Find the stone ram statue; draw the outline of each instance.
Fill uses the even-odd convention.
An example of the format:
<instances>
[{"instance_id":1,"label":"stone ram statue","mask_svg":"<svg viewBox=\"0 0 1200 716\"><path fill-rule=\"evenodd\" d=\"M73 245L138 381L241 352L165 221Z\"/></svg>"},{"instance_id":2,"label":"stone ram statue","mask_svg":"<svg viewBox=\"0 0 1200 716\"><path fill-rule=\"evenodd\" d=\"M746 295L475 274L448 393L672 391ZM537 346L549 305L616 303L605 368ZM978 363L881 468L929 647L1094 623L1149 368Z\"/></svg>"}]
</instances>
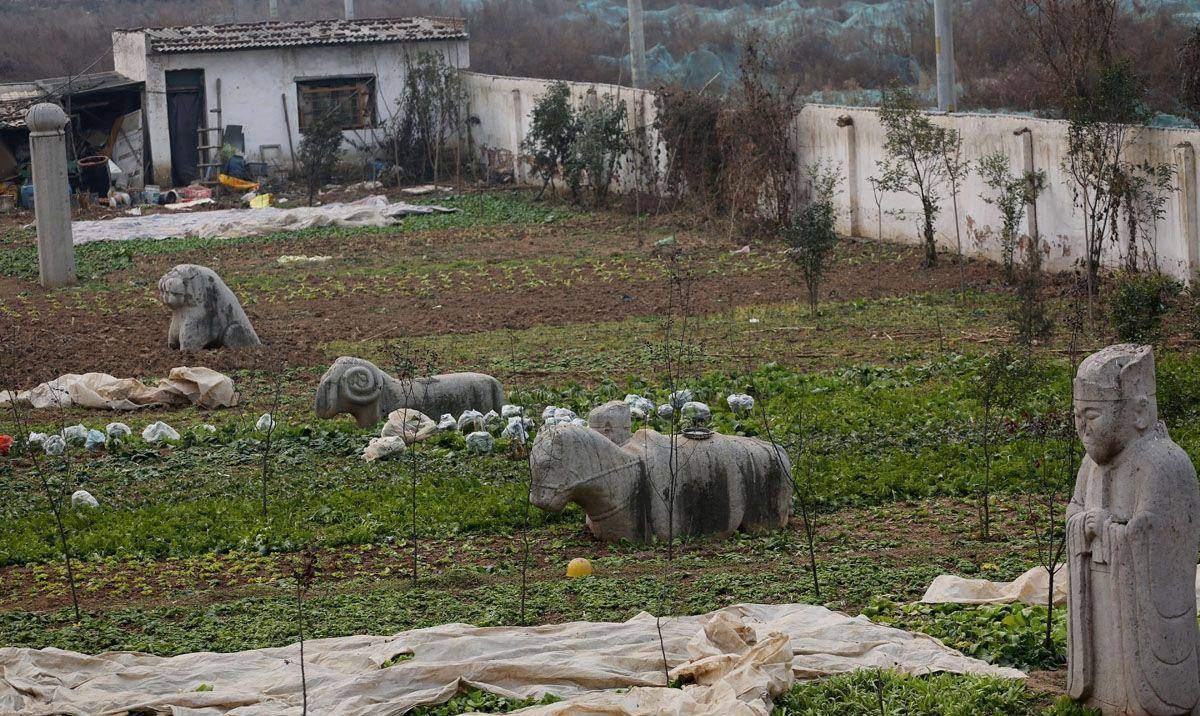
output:
<instances>
[{"instance_id":1,"label":"stone ram statue","mask_svg":"<svg viewBox=\"0 0 1200 716\"><path fill-rule=\"evenodd\" d=\"M641 429L620 446L594 428L563 424L544 427L537 435L532 450L531 503L544 510L560 513L571 501L580 504L587 515L587 526L596 537L607 541L668 539L669 531L682 538L710 535L724 538L739 530L748 531L778 530L786 527L793 503L790 462L785 452L769 443L752 438L714 434L706 440L677 436L677 472L673 527L669 525L671 437L649 429Z\"/></svg>"},{"instance_id":2,"label":"stone ram statue","mask_svg":"<svg viewBox=\"0 0 1200 716\"><path fill-rule=\"evenodd\" d=\"M259 346L260 341L236 296L218 275L207 267L191 264L182 264L174 267L158 281L159 300L173 311L168 334L169 348L185 350L218 348L222 347L239 348Z\"/></svg>"},{"instance_id":3,"label":"stone ram statue","mask_svg":"<svg viewBox=\"0 0 1200 716\"><path fill-rule=\"evenodd\" d=\"M497 378L477 373L457 373L403 380L392 377L367 360L351 357L340 357L323 375L317 389L315 408L318 417L328 419L342 413L352 413L360 427L366 428L375 425L393 411L403 408L416 410L427 415L459 414L471 408L484 413L493 410L499 412L506 401L502 387Z\"/></svg>"}]
</instances>

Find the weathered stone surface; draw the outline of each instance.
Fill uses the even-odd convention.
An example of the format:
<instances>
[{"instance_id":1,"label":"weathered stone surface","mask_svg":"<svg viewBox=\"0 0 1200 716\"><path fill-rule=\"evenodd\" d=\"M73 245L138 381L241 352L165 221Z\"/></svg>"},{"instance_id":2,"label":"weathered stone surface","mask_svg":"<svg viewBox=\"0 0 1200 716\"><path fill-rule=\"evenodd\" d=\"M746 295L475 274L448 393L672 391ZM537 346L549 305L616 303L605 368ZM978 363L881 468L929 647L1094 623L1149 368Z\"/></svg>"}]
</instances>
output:
<instances>
[{"instance_id":1,"label":"weathered stone surface","mask_svg":"<svg viewBox=\"0 0 1200 716\"><path fill-rule=\"evenodd\" d=\"M598 431L617 445L624 445L630 438L632 434L631 429L632 421L630 405L624 401L614 400L595 408L588 413L587 422L589 427Z\"/></svg>"},{"instance_id":2,"label":"weathered stone surface","mask_svg":"<svg viewBox=\"0 0 1200 716\"><path fill-rule=\"evenodd\" d=\"M792 507L791 465L784 451L758 439L717 434L703 441L676 436L676 499L670 499L672 452L672 437L647 429L640 430L620 446L595 429L568 424L544 426L533 442L531 503L546 511L559 512L572 502L580 504L588 516L587 525L596 537L611 541L626 539L645 542L655 539L709 535L725 537L736 531L778 530L786 526Z\"/></svg>"},{"instance_id":3,"label":"weathered stone surface","mask_svg":"<svg viewBox=\"0 0 1200 716\"><path fill-rule=\"evenodd\" d=\"M1195 594L1196 557L1200 544L1200 493L1196 473L1186 453L1172 441L1157 416L1154 361L1150 347L1125 344L1107 347L1083 360L1074 383L1074 420L1086 451L1067 513L1067 550L1069 581L1068 693L1108 716L1176 716L1200 711L1200 661Z\"/></svg>"},{"instance_id":4,"label":"weathered stone surface","mask_svg":"<svg viewBox=\"0 0 1200 716\"><path fill-rule=\"evenodd\" d=\"M505 402L501 384L494 377L477 373L459 373L438 375L407 380L399 380L388 375L368 360L341 356L324 374L317 389L315 408L318 417L328 419L342 413L352 413L360 427L372 427L394 410L408 408L420 411L426 415L459 414L469 409L480 411L499 410Z\"/></svg>"},{"instance_id":5,"label":"weathered stone surface","mask_svg":"<svg viewBox=\"0 0 1200 716\"><path fill-rule=\"evenodd\" d=\"M209 268L192 264L182 264L174 267L159 280L158 287L159 299L173 311L168 336L168 346L173 349L189 350L226 347L239 348L258 346L260 341L237 298L220 277Z\"/></svg>"}]
</instances>

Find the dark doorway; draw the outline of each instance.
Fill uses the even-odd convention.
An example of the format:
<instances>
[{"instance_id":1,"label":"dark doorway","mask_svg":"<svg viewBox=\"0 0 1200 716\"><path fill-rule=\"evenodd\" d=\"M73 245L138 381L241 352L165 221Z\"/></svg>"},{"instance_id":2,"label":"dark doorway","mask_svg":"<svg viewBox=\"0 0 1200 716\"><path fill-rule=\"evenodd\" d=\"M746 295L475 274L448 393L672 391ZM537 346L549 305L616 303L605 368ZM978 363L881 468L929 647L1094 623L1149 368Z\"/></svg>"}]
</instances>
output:
<instances>
[{"instance_id":1,"label":"dark doorway","mask_svg":"<svg viewBox=\"0 0 1200 716\"><path fill-rule=\"evenodd\" d=\"M198 178L199 144L198 132L205 109L204 70L176 70L166 72L168 122L173 186L184 186Z\"/></svg>"}]
</instances>

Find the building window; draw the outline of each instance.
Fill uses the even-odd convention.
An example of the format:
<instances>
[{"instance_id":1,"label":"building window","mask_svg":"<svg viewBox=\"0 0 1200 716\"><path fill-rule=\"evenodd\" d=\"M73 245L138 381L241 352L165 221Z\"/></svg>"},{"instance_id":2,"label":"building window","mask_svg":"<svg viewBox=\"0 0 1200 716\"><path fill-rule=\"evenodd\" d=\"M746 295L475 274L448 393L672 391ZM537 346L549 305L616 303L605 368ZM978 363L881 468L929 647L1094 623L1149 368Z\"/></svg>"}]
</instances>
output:
<instances>
[{"instance_id":1,"label":"building window","mask_svg":"<svg viewBox=\"0 0 1200 716\"><path fill-rule=\"evenodd\" d=\"M376 124L375 101L375 78L367 76L297 80L299 117L299 128L302 133L319 118L331 116L342 130L352 130L372 127Z\"/></svg>"}]
</instances>

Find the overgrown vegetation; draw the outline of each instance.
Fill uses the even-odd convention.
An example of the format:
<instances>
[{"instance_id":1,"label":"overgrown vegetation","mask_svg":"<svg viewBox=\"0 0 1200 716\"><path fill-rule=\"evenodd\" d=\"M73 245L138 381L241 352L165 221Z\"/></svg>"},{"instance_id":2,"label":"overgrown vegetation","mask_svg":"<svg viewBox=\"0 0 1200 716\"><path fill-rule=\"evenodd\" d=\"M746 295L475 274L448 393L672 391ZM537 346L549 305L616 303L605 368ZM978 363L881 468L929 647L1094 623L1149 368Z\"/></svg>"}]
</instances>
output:
<instances>
[{"instance_id":1,"label":"overgrown vegetation","mask_svg":"<svg viewBox=\"0 0 1200 716\"><path fill-rule=\"evenodd\" d=\"M313 117L303 132L298 152L299 156L299 166L307 192L308 203L311 207L318 192L332 177L338 161L343 140L343 135L335 114L330 111Z\"/></svg>"},{"instance_id":2,"label":"overgrown vegetation","mask_svg":"<svg viewBox=\"0 0 1200 716\"><path fill-rule=\"evenodd\" d=\"M394 117L386 125L382 152L392 164L399 182L436 181L450 175L459 176L470 155L470 122L467 92L460 72L439 52L420 52L415 55L405 54L404 94L398 101Z\"/></svg>"},{"instance_id":3,"label":"overgrown vegetation","mask_svg":"<svg viewBox=\"0 0 1200 716\"><path fill-rule=\"evenodd\" d=\"M884 95L884 99L879 111L879 117L885 132L885 149L888 156L880 162L880 179L882 188L889 192L909 194L920 201L922 213L920 234L923 238L925 253L925 266L930 267L937 263L937 249L935 233L935 222L941 211L942 192L946 189L949 178L943 149L958 143L957 132L934 124L930 117L919 108L910 90L894 84Z\"/></svg>"},{"instance_id":4,"label":"overgrown vegetation","mask_svg":"<svg viewBox=\"0 0 1200 716\"><path fill-rule=\"evenodd\" d=\"M1182 290L1182 285L1174 279L1162 273L1140 273L1127 270L1116 274L1108 295L1108 319L1115 333L1122 341L1138 343L1159 343L1162 338L1162 321L1173 300Z\"/></svg>"},{"instance_id":5,"label":"overgrown vegetation","mask_svg":"<svg viewBox=\"0 0 1200 716\"><path fill-rule=\"evenodd\" d=\"M820 295L820 283L829 268L829 262L838 240L835 225L834 195L841 178L840 167L817 164L806 169L807 191L803 203L784 227L784 240L789 246L788 254L799 270L806 286L810 311L816 314Z\"/></svg>"}]
</instances>

